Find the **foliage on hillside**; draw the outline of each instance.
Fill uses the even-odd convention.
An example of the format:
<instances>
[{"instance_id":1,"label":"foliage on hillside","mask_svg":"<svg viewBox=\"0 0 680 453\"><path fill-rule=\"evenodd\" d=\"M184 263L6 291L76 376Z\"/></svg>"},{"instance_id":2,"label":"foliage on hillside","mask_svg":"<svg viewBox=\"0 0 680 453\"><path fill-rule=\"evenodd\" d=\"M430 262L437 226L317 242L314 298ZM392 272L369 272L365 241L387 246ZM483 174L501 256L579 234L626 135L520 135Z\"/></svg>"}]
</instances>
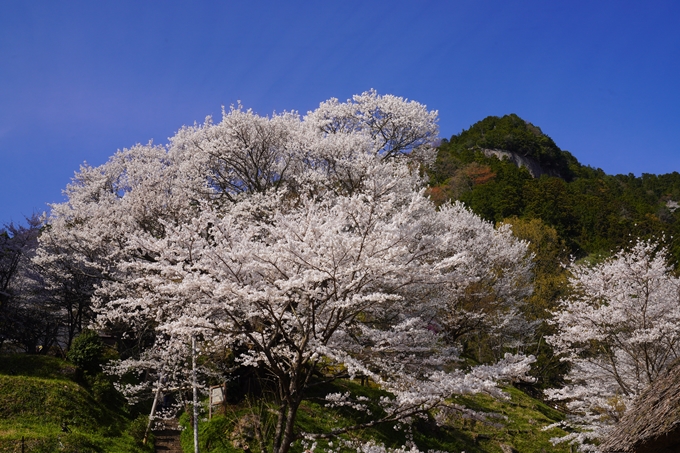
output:
<instances>
[{"instance_id":1,"label":"foliage on hillside","mask_svg":"<svg viewBox=\"0 0 680 453\"><path fill-rule=\"evenodd\" d=\"M316 440L317 447L339 451L357 451L347 446L356 441L360 443L373 441L395 449L411 440L421 451L443 451L472 453L518 451L528 453L548 451L559 452L569 452L569 445L552 446L550 438L566 434L560 429L542 430L547 426L561 420L564 415L541 402L530 397L513 387L506 387L504 391L509 398L501 400L486 395L456 396L453 401L460 410L436 416L437 420L431 415L414 423L411 430L398 429L392 424L383 424L361 430L343 434L337 438ZM244 400L228 406L211 420L202 419L199 427L200 451L206 453L236 453L248 448L254 452L263 451L257 436L267 439L267 433L274 428L274 421L271 416L271 409L260 401L250 402ZM365 414L350 408L330 408L324 404L323 396L328 392L348 392L375 400L386 393L372 386L360 386L355 381L343 380L317 389L317 394L301 405L299 423L302 429L311 432L329 431L340 426L349 426L365 421ZM193 451L193 435L188 414L184 414L181 420L186 429L182 432L182 443L185 451ZM291 451L299 453L309 448L313 442L297 441ZM377 404L370 409L381 410Z\"/></svg>"},{"instance_id":2,"label":"foliage on hillside","mask_svg":"<svg viewBox=\"0 0 680 453\"><path fill-rule=\"evenodd\" d=\"M680 174L676 172L663 175L607 175L601 170L582 165L568 152L560 150L554 142L537 127L512 114L501 117L488 117L441 144L435 165L430 170L430 197L439 204L449 200L461 200L477 214L490 221L510 224L516 236L530 242L530 251L534 256L534 290L523 310L527 319L537 322L534 338L524 349L538 358L531 371L537 383L525 389L538 396L545 389L562 387L569 368L544 340L555 333L555 326L543 321L551 318L551 312L557 309L558 301L569 296L568 280L570 259L585 259L594 264L618 250L627 249L638 239L654 241L667 248L670 262L676 266L680 261L680 213L677 202L680 198ZM535 179L527 169L510 160L483 153L485 149L503 150L528 157L539 163L545 173Z\"/></svg>"},{"instance_id":3,"label":"foliage on hillside","mask_svg":"<svg viewBox=\"0 0 680 453\"><path fill-rule=\"evenodd\" d=\"M680 232L679 212L675 207L680 197L680 174L676 172L662 175L643 174L639 177L632 175L607 175L601 170L581 165L570 153L560 150L551 139L538 128L514 115L507 115L501 118L490 116L441 144L436 163L430 174L432 183L431 196L440 203L449 198L462 200L476 213L488 220L500 222L508 218L539 219L556 230L570 254L581 257L593 254L607 254L628 245L633 238L665 240L676 263L680 257L680 243L676 238ZM510 161L487 156L480 150L490 148L515 152L535 159L547 173L534 179L525 168L520 168Z\"/></svg>"},{"instance_id":4,"label":"foliage on hillside","mask_svg":"<svg viewBox=\"0 0 680 453\"><path fill-rule=\"evenodd\" d=\"M130 434L139 423L131 423L121 406L116 407L98 401L102 394L96 389L102 386L102 382L86 387L78 382L76 367L68 362L49 356L19 354L0 356L0 447L0 453L21 451L22 439L26 451L37 452L68 451L91 452L143 452L148 450L140 445L136 439L141 436Z\"/></svg>"},{"instance_id":5,"label":"foliage on hillside","mask_svg":"<svg viewBox=\"0 0 680 453\"><path fill-rule=\"evenodd\" d=\"M450 141L446 142L446 147L461 150L477 151L487 149L508 151L536 161L547 174L571 180L576 172L578 166L576 161L570 153L560 150L551 138L541 132L540 128L523 120L515 114L509 114L502 117L490 116L474 124L471 128L451 137Z\"/></svg>"}]
</instances>

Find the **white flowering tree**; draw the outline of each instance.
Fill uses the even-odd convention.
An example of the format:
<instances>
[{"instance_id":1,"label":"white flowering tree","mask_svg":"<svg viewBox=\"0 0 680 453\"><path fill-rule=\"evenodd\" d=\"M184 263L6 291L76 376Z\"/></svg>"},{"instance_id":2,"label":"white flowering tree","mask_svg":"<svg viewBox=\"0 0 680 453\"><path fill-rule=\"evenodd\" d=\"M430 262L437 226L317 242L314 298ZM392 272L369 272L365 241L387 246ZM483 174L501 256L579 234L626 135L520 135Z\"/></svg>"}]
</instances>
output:
<instances>
[{"instance_id":1,"label":"white flowering tree","mask_svg":"<svg viewBox=\"0 0 680 453\"><path fill-rule=\"evenodd\" d=\"M548 397L565 403L572 414L569 422L578 429L575 433L559 440L579 443L584 451L597 450L592 440L599 438L615 425L634 399L674 361L680 356L680 282L667 262L667 251L654 243L639 241L628 250L623 250L593 267L586 263L572 265L570 281L573 295L561 302L553 320L558 332L548 340L571 366L566 387L547 391Z\"/></svg>"},{"instance_id":2,"label":"white flowering tree","mask_svg":"<svg viewBox=\"0 0 680 453\"><path fill-rule=\"evenodd\" d=\"M166 149L144 145L118 153L101 168L84 167L68 190L69 202L53 207L52 229L102 276L97 291L98 324L103 328L122 328L150 351L116 366L123 371L132 366L156 367L157 380L167 379L169 363L182 367L176 356L191 337L202 339L203 348L228 348L238 366L259 369L273 385L276 413L275 432L266 443L272 452L285 453L295 440L333 436L385 422L406 422L442 405L454 393L485 391L498 394L497 381L525 378L532 357L508 355L495 363L464 370L457 365L459 353L447 332L465 316L505 320L518 319L516 308L528 293L529 265L526 244L515 239L507 227L496 229L457 203L437 208L424 195L425 182L419 174L419 164L431 161L434 152L430 145L437 135L436 114L417 103L370 91L343 103L331 99L303 118L293 112L263 118L238 106L223 114L221 123L182 128ZM363 424L319 433L304 433L296 425L297 410L313 384L356 374L371 378L392 396L381 400L382 412ZM492 310L455 313L456 299L473 293L483 294ZM328 405L349 405L360 411L368 408L348 395L330 394Z\"/></svg>"}]
</instances>

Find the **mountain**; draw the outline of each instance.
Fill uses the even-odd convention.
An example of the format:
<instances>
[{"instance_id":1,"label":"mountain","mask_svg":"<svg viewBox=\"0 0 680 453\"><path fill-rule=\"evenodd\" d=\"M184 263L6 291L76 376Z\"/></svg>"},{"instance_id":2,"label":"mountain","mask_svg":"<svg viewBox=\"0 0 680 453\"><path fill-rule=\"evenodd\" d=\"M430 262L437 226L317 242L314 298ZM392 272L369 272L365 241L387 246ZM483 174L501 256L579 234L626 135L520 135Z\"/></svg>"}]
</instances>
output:
<instances>
[{"instance_id":1,"label":"mountain","mask_svg":"<svg viewBox=\"0 0 680 453\"><path fill-rule=\"evenodd\" d=\"M580 166L576 160L569 152L561 150L550 137L543 133L540 128L514 114L510 114L502 117L490 116L476 123L471 127L458 135L454 135L446 144L445 149L461 151L480 151L488 157L495 156L501 158L507 158L517 164L528 169L532 176L539 177L544 174L561 178L569 181L573 179L576 168Z\"/></svg>"},{"instance_id":2,"label":"mountain","mask_svg":"<svg viewBox=\"0 0 680 453\"><path fill-rule=\"evenodd\" d=\"M431 184L430 195L435 201L441 203L451 199L461 200L475 212L490 221L499 222L512 218L539 219L548 226L555 229L571 255L578 257L593 255L605 255L630 243L633 238L653 239L668 246L676 263L680 261L680 212L677 208L680 200L680 174L676 172L662 175L607 175L602 170L583 165L570 153L559 148L555 142L538 127L514 114L501 117L490 116L476 123L469 128L441 143L436 163L429 171Z\"/></svg>"}]
</instances>

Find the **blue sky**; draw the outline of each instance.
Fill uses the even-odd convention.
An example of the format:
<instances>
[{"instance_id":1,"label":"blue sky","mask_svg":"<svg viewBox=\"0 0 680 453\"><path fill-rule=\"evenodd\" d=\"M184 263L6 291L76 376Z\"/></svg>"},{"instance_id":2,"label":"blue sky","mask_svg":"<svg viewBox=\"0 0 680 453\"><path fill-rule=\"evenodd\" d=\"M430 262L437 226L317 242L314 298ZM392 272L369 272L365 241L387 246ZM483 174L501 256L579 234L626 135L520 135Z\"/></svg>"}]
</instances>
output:
<instances>
[{"instance_id":1,"label":"blue sky","mask_svg":"<svg viewBox=\"0 0 680 453\"><path fill-rule=\"evenodd\" d=\"M171 1L117 0L113 2L36 0L29 2L3 2L0 18L0 224L48 209L46 203L63 201L61 192L83 161L99 166L115 151L139 143L165 143L182 125L202 122L208 114L219 118L221 107L239 101L261 114L287 110L306 112L332 96L342 100L369 89L413 99L439 111L441 136L447 138L489 115L516 114L542 128L563 149L569 150L583 163L613 173L665 173L680 170L680 1L423 1Z\"/></svg>"}]
</instances>

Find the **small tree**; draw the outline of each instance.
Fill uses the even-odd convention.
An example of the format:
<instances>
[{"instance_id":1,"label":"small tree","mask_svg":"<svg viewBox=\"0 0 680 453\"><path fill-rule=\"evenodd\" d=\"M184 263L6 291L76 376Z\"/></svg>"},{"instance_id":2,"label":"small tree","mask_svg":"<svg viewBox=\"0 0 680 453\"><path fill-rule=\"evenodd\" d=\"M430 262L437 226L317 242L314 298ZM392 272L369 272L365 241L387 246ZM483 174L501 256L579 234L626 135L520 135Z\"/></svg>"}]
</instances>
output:
<instances>
[{"instance_id":1,"label":"small tree","mask_svg":"<svg viewBox=\"0 0 680 453\"><path fill-rule=\"evenodd\" d=\"M27 219L27 226L10 224L0 230L0 347L5 340L11 342L16 346L21 346L27 353L45 352L58 341L60 326L60 312L50 302L44 289L44 277L31 260L35 254L41 229L41 223L37 215Z\"/></svg>"},{"instance_id":2,"label":"small tree","mask_svg":"<svg viewBox=\"0 0 680 453\"><path fill-rule=\"evenodd\" d=\"M104 346L98 333L91 329L85 329L76 337L67 353L67 359L73 363L82 370L93 375L101 371L101 365L103 364Z\"/></svg>"},{"instance_id":3,"label":"small tree","mask_svg":"<svg viewBox=\"0 0 680 453\"><path fill-rule=\"evenodd\" d=\"M584 450L594 449L588 442L599 437L615 424L637 396L666 369L668 365L680 356L680 281L667 263L667 251L654 243L639 241L628 250L623 250L595 265L584 263L572 265L570 282L573 294L562 301L552 320L558 332L547 339L571 366L571 372L567 375L568 384L562 388L546 391L548 397L558 401L563 401L572 413L570 421L582 430L561 440L579 442Z\"/></svg>"}]
</instances>

